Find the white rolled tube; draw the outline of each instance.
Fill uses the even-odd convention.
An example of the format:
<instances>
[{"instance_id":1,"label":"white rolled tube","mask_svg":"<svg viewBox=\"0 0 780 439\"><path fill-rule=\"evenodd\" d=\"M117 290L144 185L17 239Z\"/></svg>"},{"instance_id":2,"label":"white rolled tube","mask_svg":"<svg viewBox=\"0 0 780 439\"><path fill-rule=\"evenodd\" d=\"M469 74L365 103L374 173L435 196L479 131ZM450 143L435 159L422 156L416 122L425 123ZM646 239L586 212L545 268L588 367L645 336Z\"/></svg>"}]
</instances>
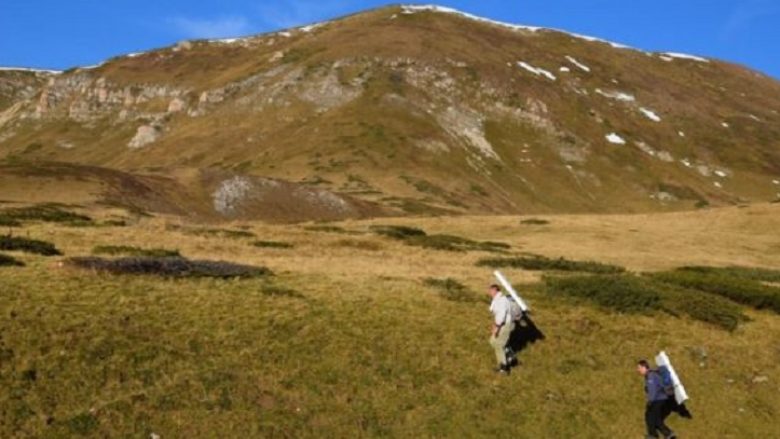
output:
<instances>
[{"instance_id":1,"label":"white rolled tube","mask_svg":"<svg viewBox=\"0 0 780 439\"><path fill-rule=\"evenodd\" d=\"M523 312L526 313L529 311L529 308L525 301L522 299L509 282L499 270L494 271L494 275L499 282L520 307Z\"/></svg>"},{"instance_id":2,"label":"white rolled tube","mask_svg":"<svg viewBox=\"0 0 780 439\"><path fill-rule=\"evenodd\" d=\"M689 399L686 391L675 370L672 365L668 356L665 351L661 351L655 358L656 365L660 367L663 366L669 370L674 388L675 398L678 404L682 404Z\"/></svg>"}]
</instances>

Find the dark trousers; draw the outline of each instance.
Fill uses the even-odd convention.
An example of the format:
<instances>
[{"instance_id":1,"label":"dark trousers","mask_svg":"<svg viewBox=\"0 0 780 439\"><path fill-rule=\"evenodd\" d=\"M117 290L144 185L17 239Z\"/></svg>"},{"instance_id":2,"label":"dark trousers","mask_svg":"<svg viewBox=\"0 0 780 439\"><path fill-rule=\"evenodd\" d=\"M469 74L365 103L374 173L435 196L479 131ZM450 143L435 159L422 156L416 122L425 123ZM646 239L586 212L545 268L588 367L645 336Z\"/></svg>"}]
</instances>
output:
<instances>
[{"instance_id":1,"label":"dark trousers","mask_svg":"<svg viewBox=\"0 0 780 439\"><path fill-rule=\"evenodd\" d=\"M657 438L660 431L666 438L672 434L672 430L665 424L665 420L671 412L671 405L669 400L665 400L661 401L654 401L646 405L645 418L647 429L647 437Z\"/></svg>"}]
</instances>

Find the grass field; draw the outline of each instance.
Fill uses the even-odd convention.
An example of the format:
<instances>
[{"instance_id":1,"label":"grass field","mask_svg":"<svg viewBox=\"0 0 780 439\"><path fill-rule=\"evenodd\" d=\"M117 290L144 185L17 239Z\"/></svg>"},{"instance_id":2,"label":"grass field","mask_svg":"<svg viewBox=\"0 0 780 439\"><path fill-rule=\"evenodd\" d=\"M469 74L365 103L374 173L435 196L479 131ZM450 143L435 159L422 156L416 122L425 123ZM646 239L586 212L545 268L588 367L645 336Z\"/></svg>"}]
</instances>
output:
<instances>
[{"instance_id":1,"label":"grass field","mask_svg":"<svg viewBox=\"0 0 780 439\"><path fill-rule=\"evenodd\" d=\"M82 226L27 221L14 235L53 243L65 256L45 256L13 251L5 252L27 265L0 267L0 437L195 437L463 437L568 438L643 437L643 385L634 368L635 361L666 349L689 390L694 420L670 419L681 438L777 438L780 402L780 315L741 306L749 319L730 332L708 324L659 312L619 314L573 298L547 292L539 281L545 272L502 269L530 302L536 323L548 338L521 352L521 365L508 377L496 376L487 337L489 317L483 291L492 280L490 268L475 265L479 259L496 255L485 251L449 251L416 246L372 232L371 225L404 225L476 241L508 243L510 255L531 254L618 265L632 272L662 271L684 266L731 266L780 269L780 204L668 214L623 216L547 216L523 225L521 217L406 218L343 222L322 227L252 223L202 226L164 217L129 218L127 227ZM268 267L275 275L249 280L181 279L104 274L68 266L64 258L91 255L96 246L130 246L134 249L164 249L194 260L211 259ZM451 278L473 291L474 301L462 290L454 301L429 279ZM118 210L86 210L96 223L122 215ZM250 233L192 233L217 228ZM257 241L287 243L283 246L256 246Z\"/></svg>"}]
</instances>

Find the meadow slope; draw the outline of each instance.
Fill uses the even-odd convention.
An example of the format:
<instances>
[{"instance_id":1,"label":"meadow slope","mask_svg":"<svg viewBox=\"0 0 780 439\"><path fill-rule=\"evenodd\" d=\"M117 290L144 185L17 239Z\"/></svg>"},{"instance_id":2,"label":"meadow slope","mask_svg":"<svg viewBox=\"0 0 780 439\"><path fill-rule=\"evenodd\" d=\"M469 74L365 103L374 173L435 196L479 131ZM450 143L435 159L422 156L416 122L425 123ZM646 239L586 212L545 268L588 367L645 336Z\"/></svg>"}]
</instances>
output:
<instances>
[{"instance_id":1,"label":"meadow slope","mask_svg":"<svg viewBox=\"0 0 780 439\"><path fill-rule=\"evenodd\" d=\"M779 435L776 419L780 413L780 316L743 307L749 319L731 333L703 323L662 313L619 314L546 291L540 283L540 273L514 269L503 270L526 296L547 339L521 352L521 365L508 377L495 376L487 335L489 319L483 289L492 280L490 269L474 265L485 251L453 252L413 246L370 232L371 225L389 224L415 226L427 231L509 244L513 254L528 253L616 264L635 272L667 270L684 265L736 265L780 269L780 204L766 204L672 214L410 218L282 225L248 222L214 225L186 223L175 217L148 217L108 208L82 211L97 221L72 225L31 221L11 229L15 235L53 242L65 256L46 257L13 251L5 252L27 265L23 267L0 267L0 436L7 437L173 437L458 437L572 438L641 437L643 430L642 382L633 369L635 360L666 349L687 384L694 421L670 420L682 437L767 438ZM90 255L98 245L175 249L188 258L222 260L271 268L274 276L249 280L185 279L108 275L64 265L66 257ZM475 292L455 302L423 281L430 278L454 278Z\"/></svg>"}]
</instances>

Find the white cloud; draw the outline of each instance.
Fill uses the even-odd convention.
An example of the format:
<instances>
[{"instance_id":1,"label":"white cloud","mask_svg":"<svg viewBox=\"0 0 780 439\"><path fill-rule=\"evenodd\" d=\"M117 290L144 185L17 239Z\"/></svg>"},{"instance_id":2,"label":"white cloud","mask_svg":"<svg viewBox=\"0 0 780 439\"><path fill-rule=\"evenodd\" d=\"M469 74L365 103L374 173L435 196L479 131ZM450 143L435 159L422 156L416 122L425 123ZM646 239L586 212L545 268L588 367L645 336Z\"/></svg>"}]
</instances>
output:
<instances>
[{"instance_id":1,"label":"white cloud","mask_svg":"<svg viewBox=\"0 0 780 439\"><path fill-rule=\"evenodd\" d=\"M180 33L189 38L219 38L241 36L249 32L249 22L245 17L239 16L234 16L230 17L223 17L212 19L196 19L185 17L175 17L170 19L170 23Z\"/></svg>"},{"instance_id":2,"label":"white cloud","mask_svg":"<svg viewBox=\"0 0 780 439\"><path fill-rule=\"evenodd\" d=\"M259 6L258 10L260 15L260 19L268 25L278 28L289 28L311 23L331 18L335 15L344 14L353 6L355 2L351 0L322 0L318 1L308 0L283 0L285 1L274 2L273 6L265 5Z\"/></svg>"}]
</instances>

